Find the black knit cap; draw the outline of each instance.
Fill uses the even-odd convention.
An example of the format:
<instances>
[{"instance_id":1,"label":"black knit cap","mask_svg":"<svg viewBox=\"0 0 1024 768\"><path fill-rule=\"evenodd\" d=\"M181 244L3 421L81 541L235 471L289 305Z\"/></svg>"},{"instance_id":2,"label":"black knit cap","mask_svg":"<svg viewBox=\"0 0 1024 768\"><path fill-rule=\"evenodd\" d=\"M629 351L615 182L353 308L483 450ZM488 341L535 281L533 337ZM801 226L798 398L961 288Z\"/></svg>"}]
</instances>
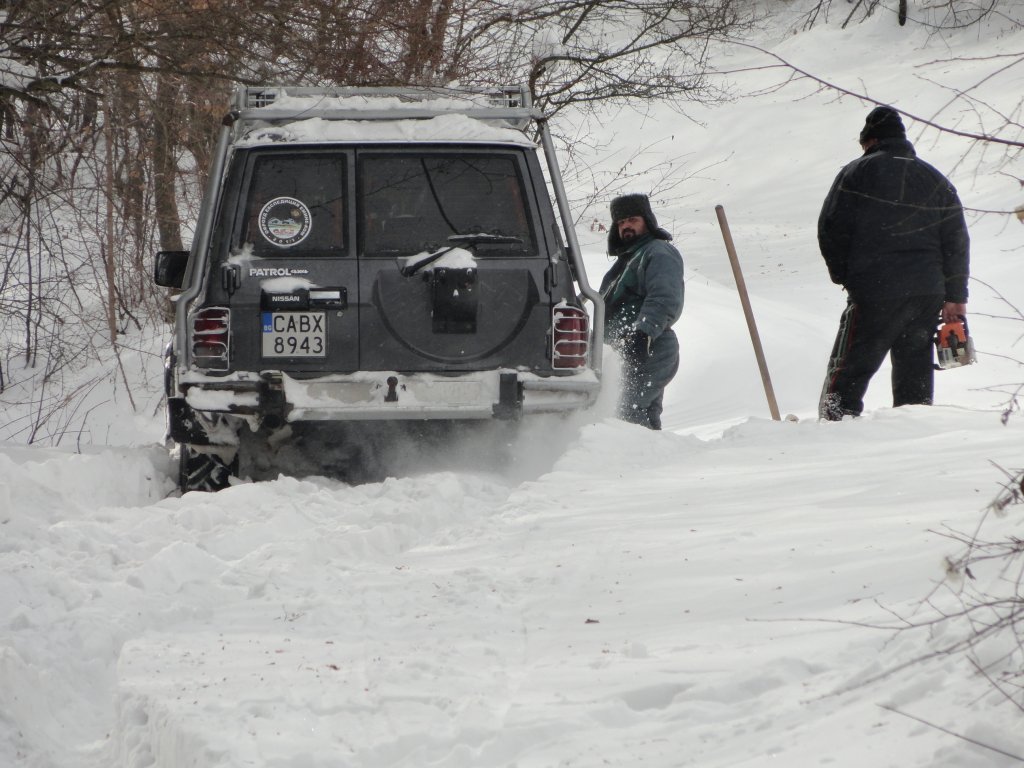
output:
<instances>
[{"instance_id":1,"label":"black knit cap","mask_svg":"<svg viewBox=\"0 0 1024 768\"><path fill-rule=\"evenodd\" d=\"M889 106L877 106L867 116L865 123L859 137L861 144L870 139L905 138L906 134L904 125L898 112Z\"/></svg>"}]
</instances>

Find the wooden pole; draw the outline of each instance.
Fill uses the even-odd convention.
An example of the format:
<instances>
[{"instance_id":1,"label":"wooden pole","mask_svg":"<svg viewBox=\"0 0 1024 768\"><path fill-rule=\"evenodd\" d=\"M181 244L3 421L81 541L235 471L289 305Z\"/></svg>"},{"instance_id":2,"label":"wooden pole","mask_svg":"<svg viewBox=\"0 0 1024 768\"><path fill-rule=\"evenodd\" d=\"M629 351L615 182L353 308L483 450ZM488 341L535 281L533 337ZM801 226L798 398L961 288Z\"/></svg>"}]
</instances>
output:
<instances>
[{"instance_id":1,"label":"wooden pole","mask_svg":"<svg viewBox=\"0 0 1024 768\"><path fill-rule=\"evenodd\" d=\"M741 301L749 333L752 341L769 407L772 419L780 422L781 418L771 381L744 280L723 206L718 204L715 209L722 233Z\"/></svg>"}]
</instances>

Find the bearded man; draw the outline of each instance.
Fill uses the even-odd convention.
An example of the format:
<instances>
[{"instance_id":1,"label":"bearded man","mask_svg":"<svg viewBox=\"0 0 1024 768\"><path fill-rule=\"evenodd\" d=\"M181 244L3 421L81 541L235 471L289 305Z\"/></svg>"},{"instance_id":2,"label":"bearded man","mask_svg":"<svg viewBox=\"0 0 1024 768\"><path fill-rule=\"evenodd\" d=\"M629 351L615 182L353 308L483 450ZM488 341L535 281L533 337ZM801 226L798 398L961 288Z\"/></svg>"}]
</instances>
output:
<instances>
[{"instance_id":1,"label":"bearded man","mask_svg":"<svg viewBox=\"0 0 1024 768\"><path fill-rule=\"evenodd\" d=\"M672 327L680 317L684 301L683 259L680 253L670 242L673 236L659 226L647 196L642 194L629 194L612 199L610 206L612 223L608 234L608 252L617 259L602 280L600 289L605 305L605 337L621 356L623 382L618 411L620 419L656 430L660 430L665 388L679 370L679 344Z\"/></svg>"}]
</instances>

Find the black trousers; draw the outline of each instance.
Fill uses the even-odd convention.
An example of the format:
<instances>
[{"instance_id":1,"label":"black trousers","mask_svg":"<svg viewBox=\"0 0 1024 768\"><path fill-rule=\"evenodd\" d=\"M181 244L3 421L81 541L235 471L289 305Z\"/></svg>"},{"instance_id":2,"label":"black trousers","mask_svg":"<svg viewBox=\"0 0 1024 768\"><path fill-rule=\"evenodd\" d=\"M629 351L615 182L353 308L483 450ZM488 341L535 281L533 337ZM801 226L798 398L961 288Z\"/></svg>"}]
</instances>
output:
<instances>
[{"instance_id":1,"label":"black trousers","mask_svg":"<svg viewBox=\"0 0 1024 768\"><path fill-rule=\"evenodd\" d=\"M652 344L650 357L636 369L631 368L628 363L624 363L622 388L617 415L624 421L643 425L654 430L661 430L661 415L663 411L664 390L677 373L680 361L678 338L672 329L666 329Z\"/></svg>"},{"instance_id":2,"label":"black trousers","mask_svg":"<svg viewBox=\"0 0 1024 768\"><path fill-rule=\"evenodd\" d=\"M839 329L829 362L819 407L820 419L841 420L844 415L859 415L863 409L863 399L870 381L889 353L891 359L893 406L932 403L934 386L933 341L944 300L942 296L926 295L867 302L849 302L841 317Z\"/></svg>"}]
</instances>

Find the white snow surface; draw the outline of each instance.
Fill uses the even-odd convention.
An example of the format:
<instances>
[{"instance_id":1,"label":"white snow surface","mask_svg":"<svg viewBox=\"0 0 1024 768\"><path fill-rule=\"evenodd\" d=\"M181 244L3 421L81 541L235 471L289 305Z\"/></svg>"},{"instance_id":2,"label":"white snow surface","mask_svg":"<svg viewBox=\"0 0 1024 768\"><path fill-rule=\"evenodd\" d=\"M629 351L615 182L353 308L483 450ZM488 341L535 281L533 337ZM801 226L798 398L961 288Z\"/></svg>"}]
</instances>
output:
<instances>
[{"instance_id":1,"label":"white snow surface","mask_svg":"<svg viewBox=\"0 0 1024 768\"><path fill-rule=\"evenodd\" d=\"M576 419L527 421L512 446L494 447L487 435L427 456L410 445L409 469L383 482L352 486L324 477L241 483L217 494L177 494L161 434L159 340L138 338L139 356L124 358L131 400L117 371L82 409L74 433L49 424L52 446L25 445L23 410L4 400L0 448L0 766L40 768L322 768L682 766L982 767L1018 765L1024 757L1020 648L1005 630L968 654L942 652L979 629L961 618L930 625L940 612L957 613L964 585L945 576L944 559L964 553L961 537L1022 538L1022 506L983 515L1009 470L1021 467L1024 417L999 418L1023 376L1020 320L1006 319L1023 305L1021 226L1006 216L972 214L973 274L970 320L980 363L936 374L936 406L890 408L886 369L874 379L862 419L819 424L815 406L844 295L829 282L814 241L818 208L837 169L857 154L856 136L870 105L797 84L715 109L694 108L692 123L666 107L608 116L598 168L618 168L643 139L652 168L618 191L639 191L669 163L703 170L654 200L656 211L684 253L687 271L681 371L667 392L664 432L653 433L610 417L617 372L609 362L601 405ZM782 39L772 49L828 79L925 116L950 98L915 66L941 58L921 34L880 13L867 24L841 31L836 24ZM969 209L1008 210L1022 202L1018 185L987 156L963 159L966 143L910 125L921 156L951 175ZM716 203L726 206L781 410L796 420L772 421L714 212ZM952 41L963 61L944 74L970 84L993 66L983 57L1022 49L1024 32L981 37L967 30ZM580 214L579 234L595 284L608 264L602 248L607 196ZM727 62L740 89L757 89L781 77L777 71L742 71L764 59L739 50ZM1014 575L996 561L974 568L972 588L1012 596ZM1023 77L1013 69L975 94L1015 105Z\"/></svg>"}]
</instances>

